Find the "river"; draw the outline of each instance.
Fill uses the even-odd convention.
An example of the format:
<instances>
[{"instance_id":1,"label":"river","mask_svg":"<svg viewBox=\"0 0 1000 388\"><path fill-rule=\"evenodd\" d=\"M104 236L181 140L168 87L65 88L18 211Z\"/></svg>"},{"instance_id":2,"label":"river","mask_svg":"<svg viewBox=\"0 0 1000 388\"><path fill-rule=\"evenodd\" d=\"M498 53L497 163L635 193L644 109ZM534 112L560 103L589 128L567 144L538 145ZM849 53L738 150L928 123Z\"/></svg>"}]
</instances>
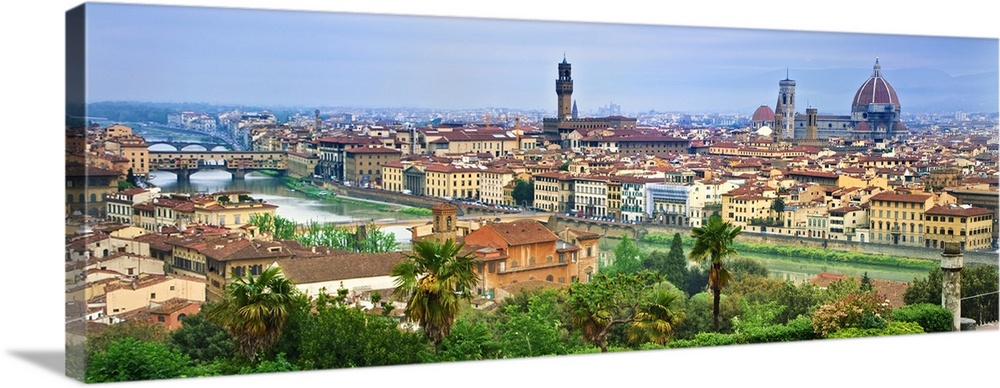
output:
<instances>
[{"instance_id":1,"label":"river","mask_svg":"<svg viewBox=\"0 0 1000 388\"><path fill-rule=\"evenodd\" d=\"M196 172L190 175L188 182L178 182L175 173L152 171L151 183L160 188L165 193L173 192L182 193L206 193L239 190L249 191L251 196L277 206L276 215L289 219L298 223L307 223L311 221L345 223L363 222L373 220L430 218L409 215L397 212L405 206L389 204L387 210L380 210L375 207L362 204L332 200L324 200L287 188L280 179L254 172L248 173L243 180L234 180L229 172L216 170ZM412 234L403 226L389 226L382 229L394 234L402 248L408 248Z\"/></svg>"}]
</instances>

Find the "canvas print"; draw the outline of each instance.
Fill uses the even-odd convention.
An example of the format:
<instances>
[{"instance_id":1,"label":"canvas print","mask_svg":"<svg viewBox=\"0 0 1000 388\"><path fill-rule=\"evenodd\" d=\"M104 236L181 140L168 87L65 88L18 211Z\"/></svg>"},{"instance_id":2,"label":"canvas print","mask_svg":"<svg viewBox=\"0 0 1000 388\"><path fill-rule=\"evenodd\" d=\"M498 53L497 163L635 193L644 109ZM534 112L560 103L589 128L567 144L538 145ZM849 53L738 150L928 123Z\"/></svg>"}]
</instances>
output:
<instances>
[{"instance_id":1,"label":"canvas print","mask_svg":"<svg viewBox=\"0 0 1000 388\"><path fill-rule=\"evenodd\" d=\"M559 356L603 357L616 352L683 352L691 348L879 337L998 330L998 39L565 22L97 3L87 3L66 12L67 69L65 202L66 374L86 384Z\"/></svg>"}]
</instances>

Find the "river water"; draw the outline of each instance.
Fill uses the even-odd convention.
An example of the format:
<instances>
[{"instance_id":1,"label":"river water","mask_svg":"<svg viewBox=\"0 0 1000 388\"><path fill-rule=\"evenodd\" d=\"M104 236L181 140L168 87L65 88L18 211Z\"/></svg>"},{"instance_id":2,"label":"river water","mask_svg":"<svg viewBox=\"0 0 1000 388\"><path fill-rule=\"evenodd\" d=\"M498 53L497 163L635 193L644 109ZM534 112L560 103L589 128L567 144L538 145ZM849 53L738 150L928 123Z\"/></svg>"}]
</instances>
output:
<instances>
[{"instance_id":1,"label":"river water","mask_svg":"<svg viewBox=\"0 0 1000 388\"><path fill-rule=\"evenodd\" d=\"M331 200L322 200L288 188L282 183L280 179L254 172L248 173L243 180L234 180L229 172L217 170L198 172L191 174L187 182L178 182L176 175L168 172L155 171L151 172L151 183L160 188L165 193L206 193L241 190L249 191L251 196L277 206L276 215L286 218L301 224L313 221L324 223L329 222L353 224L372 220L405 219L421 218L396 212L403 206L390 205L388 210L381 210L361 204ZM409 246L411 234L404 226L388 226L381 229L395 235L401 246L405 248Z\"/></svg>"}]
</instances>

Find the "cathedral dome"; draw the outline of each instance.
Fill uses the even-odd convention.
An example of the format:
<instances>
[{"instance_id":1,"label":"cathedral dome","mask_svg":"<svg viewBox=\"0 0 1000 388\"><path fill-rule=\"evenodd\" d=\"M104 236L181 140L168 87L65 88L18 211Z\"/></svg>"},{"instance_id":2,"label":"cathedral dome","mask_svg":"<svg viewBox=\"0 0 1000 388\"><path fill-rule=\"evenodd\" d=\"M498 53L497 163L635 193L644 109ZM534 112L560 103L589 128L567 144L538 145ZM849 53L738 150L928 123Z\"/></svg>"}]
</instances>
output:
<instances>
[{"instance_id":1,"label":"cathedral dome","mask_svg":"<svg viewBox=\"0 0 1000 388\"><path fill-rule=\"evenodd\" d=\"M774 112L768 105L762 105L756 109L752 116L751 121L756 122L773 122L775 118Z\"/></svg>"},{"instance_id":2,"label":"cathedral dome","mask_svg":"<svg viewBox=\"0 0 1000 388\"><path fill-rule=\"evenodd\" d=\"M852 111L862 111L867 110L869 104L890 104L895 106L897 111L899 110L899 102L894 88L882 77L880 65L877 58L876 60L872 75L867 81L865 81L857 91L852 102Z\"/></svg>"}]
</instances>

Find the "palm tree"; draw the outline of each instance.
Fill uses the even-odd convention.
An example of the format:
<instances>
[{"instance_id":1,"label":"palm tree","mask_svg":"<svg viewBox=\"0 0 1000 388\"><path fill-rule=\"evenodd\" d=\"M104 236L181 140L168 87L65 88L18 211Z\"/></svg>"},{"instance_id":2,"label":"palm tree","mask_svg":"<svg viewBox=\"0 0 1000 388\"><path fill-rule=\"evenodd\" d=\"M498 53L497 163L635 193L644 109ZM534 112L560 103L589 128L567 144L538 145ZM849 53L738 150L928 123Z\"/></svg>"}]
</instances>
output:
<instances>
[{"instance_id":1,"label":"palm tree","mask_svg":"<svg viewBox=\"0 0 1000 388\"><path fill-rule=\"evenodd\" d=\"M464 244L456 244L451 238L443 242L426 239L413 244L413 252L407 255L407 259L399 263L393 268L391 275L396 277L393 295L402 298L408 298L404 312L407 318L418 323L423 328L425 336L438 348L442 339L449 334L452 325L459 310L460 299L471 299L471 289L478 283L478 277L474 270L474 257L470 254L460 254Z\"/></svg>"},{"instance_id":2,"label":"palm tree","mask_svg":"<svg viewBox=\"0 0 1000 388\"><path fill-rule=\"evenodd\" d=\"M258 353L267 349L275 343L281 333L288 316L297 291L292 282L283 276L279 267L273 266L264 270L257 276L237 277L226 285L223 301L207 307L206 318L227 330L237 342L238 352L252 362L256 361Z\"/></svg>"},{"instance_id":3,"label":"palm tree","mask_svg":"<svg viewBox=\"0 0 1000 388\"><path fill-rule=\"evenodd\" d=\"M629 325L627 334L630 340L640 342L650 342L661 345L667 344L675 331L677 325L681 323L685 317L685 294L675 286L668 282L657 285L650 293L635 320Z\"/></svg>"},{"instance_id":4,"label":"palm tree","mask_svg":"<svg viewBox=\"0 0 1000 388\"><path fill-rule=\"evenodd\" d=\"M738 253L732 246L735 237L741 232L742 228L738 226L734 226L728 221L724 222L720 215L712 215L703 226L692 228L692 237L696 239L689 254L690 258L701 263L709 258L711 265L708 277L708 284L713 293L713 306L714 326L715 332L719 331L719 311L721 289L726 286L730 278L730 273L724 268L723 259Z\"/></svg>"}]
</instances>

